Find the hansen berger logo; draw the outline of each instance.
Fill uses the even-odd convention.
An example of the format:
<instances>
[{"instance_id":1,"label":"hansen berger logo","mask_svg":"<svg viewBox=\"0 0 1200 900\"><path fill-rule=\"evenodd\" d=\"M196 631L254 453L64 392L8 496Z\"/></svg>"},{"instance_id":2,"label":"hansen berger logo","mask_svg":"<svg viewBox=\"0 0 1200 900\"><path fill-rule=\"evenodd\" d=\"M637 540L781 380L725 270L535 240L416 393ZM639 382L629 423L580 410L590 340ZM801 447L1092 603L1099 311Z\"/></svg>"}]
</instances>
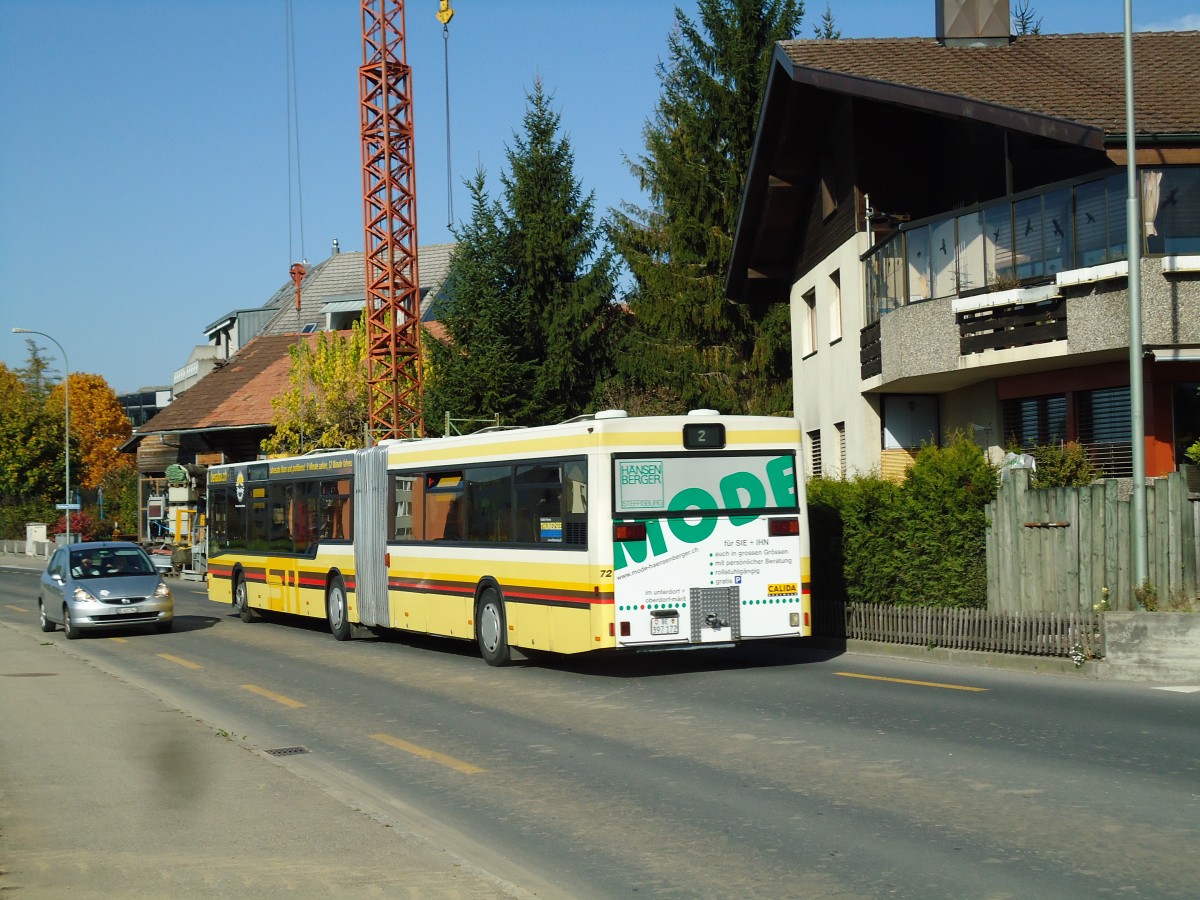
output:
<instances>
[{"instance_id":1,"label":"hansen berger logo","mask_svg":"<svg viewBox=\"0 0 1200 900\"><path fill-rule=\"evenodd\" d=\"M236 478L235 487L235 491L237 502L240 504L244 503L245 493L245 475L244 471L239 471Z\"/></svg>"}]
</instances>

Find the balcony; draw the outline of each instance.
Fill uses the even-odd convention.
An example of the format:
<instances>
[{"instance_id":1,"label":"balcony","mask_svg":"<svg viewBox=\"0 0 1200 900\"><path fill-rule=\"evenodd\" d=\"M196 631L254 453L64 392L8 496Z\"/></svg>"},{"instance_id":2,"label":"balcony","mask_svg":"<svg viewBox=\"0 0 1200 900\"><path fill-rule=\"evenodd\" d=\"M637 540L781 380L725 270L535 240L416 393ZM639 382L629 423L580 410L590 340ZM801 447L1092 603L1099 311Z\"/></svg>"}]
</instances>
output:
<instances>
[{"instance_id":1,"label":"balcony","mask_svg":"<svg viewBox=\"0 0 1200 900\"><path fill-rule=\"evenodd\" d=\"M910 304L945 297L963 297L1049 282L1060 272L1124 261L1127 257L1126 203L1127 175L1123 172L1085 178L959 210L952 214L905 224L865 256L867 288L867 323L873 323L884 314ZM1167 167L1140 171L1145 253L1179 255L1200 253L1200 167Z\"/></svg>"},{"instance_id":2,"label":"balcony","mask_svg":"<svg viewBox=\"0 0 1200 900\"><path fill-rule=\"evenodd\" d=\"M880 317L901 308L932 300L951 300L958 329L958 357L1067 339L1067 303L1060 289L1065 285L1127 276L1126 214L1127 174L1123 172L1082 178L955 211L946 215L905 224L864 256L867 293L866 325L860 336L862 379L874 377L882 371ZM1144 254L1172 257L1200 254L1200 167L1165 167L1140 171Z\"/></svg>"}]
</instances>

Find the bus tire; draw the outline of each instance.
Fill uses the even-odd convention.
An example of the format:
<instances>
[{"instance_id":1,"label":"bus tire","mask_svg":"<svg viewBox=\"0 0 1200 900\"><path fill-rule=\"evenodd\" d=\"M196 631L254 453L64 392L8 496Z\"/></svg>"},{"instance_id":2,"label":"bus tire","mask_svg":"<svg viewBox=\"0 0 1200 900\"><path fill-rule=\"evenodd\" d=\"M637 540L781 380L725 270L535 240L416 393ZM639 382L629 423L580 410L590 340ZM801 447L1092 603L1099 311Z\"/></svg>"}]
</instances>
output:
<instances>
[{"instance_id":1,"label":"bus tire","mask_svg":"<svg viewBox=\"0 0 1200 900\"><path fill-rule=\"evenodd\" d=\"M256 620L258 616L249 604L248 590L244 576L240 572L234 576L233 600L241 621L245 623L250 623Z\"/></svg>"},{"instance_id":2,"label":"bus tire","mask_svg":"<svg viewBox=\"0 0 1200 900\"><path fill-rule=\"evenodd\" d=\"M348 618L348 607L346 591L343 580L340 575L335 575L331 580L327 589L326 599L327 617L332 635L339 641L345 641L350 639L352 635L352 628Z\"/></svg>"},{"instance_id":3,"label":"bus tire","mask_svg":"<svg viewBox=\"0 0 1200 900\"><path fill-rule=\"evenodd\" d=\"M481 655L490 666L505 666L511 662L511 649L507 641L507 629L504 605L497 589L491 585L484 588L477 601L476 610L476 636Z\"/></svg>"}]
</instances>

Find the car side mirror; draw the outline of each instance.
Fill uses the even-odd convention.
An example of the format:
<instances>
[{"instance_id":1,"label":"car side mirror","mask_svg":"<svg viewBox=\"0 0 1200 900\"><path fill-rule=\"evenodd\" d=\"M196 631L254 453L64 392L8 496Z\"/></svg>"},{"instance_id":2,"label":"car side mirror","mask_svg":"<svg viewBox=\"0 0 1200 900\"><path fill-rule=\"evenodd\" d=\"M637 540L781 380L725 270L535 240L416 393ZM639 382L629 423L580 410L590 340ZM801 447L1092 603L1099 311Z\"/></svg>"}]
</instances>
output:
<instances>
[{"instance_id":1,"label":"car side mirror","mask_svg":"<svg viewBox=\"0 0 1200 900\"><path fill-rule=\"evenodd\" d=\"M50 577L55 581L59 583L63 583L63 576L59 573L53 572Z\"/></svg>"}]
</instances>

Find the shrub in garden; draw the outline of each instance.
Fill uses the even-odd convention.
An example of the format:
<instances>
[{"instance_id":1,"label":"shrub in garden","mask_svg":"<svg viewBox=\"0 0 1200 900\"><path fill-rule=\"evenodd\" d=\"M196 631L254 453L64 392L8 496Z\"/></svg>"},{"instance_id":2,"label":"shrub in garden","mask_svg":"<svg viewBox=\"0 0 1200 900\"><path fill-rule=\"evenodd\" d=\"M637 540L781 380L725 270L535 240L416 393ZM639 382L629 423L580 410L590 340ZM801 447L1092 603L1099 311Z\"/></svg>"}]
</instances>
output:
<instances>
[{"instance_id":1,"label":"shrub in garden","mask_svg":"<svg viewBox=\"0 0 1200 900\"><path fill-rule=\"evenodd\" d=\"M947 447L923 447L902 484L871 475L845 479L814 478L807 486L810 522L813 591L823 599L955 607L983 607L986 602L986 569L985 548L986 506L996 495L997 473L980 448L960 433L950 434Z\"/></svg>"}]
</instances>

